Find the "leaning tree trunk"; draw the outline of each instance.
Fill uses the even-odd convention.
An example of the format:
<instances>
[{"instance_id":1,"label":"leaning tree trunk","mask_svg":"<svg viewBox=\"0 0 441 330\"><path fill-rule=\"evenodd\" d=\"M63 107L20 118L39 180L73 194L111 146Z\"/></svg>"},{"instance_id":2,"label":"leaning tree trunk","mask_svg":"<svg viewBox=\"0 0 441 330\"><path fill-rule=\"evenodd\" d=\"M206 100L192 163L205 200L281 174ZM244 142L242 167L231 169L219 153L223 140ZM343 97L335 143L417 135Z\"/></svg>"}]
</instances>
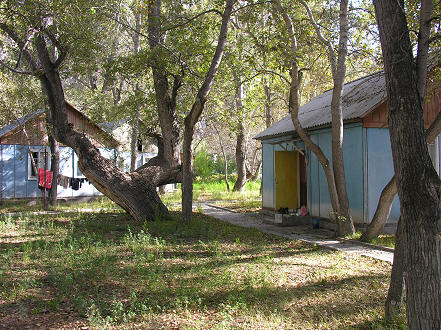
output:
<instances>
[{"instance_id":1,"label":"leaning tree trunk","mask_svg":"<svg viewBox=\"0 0 441 330\"><path fill-rule=\"evenodd\" d=\"M58 68L67 56L67 50L55 36L51 35L46 39L47 31L40 31L32 40L36 58L27 48L25 43L11 26L0 21L0 28L13 40L17 43L30 67L32 72L40 80L43 93L47 98L56 140L72 148L79 157L79 168L97 189L117 203L137 220L141 221L146 219L151 220L157 216L168 216L168 210L159 198L156 192L156 186L174 182L180 182L182 173L179 163L179 143L174 141L172 137L179 136L179 132L174 132L176 121L172 122L177 89L181 86L175 82L171 98L164 94L156 95L162 101L161 105L170 105L167 109L161 108L158 103L158 114L161 120L169 121L165 128L161 126L164 143L163 153L151 160L143 167L132 173L123 173L109 160L101 156L100 152L85 135L74 130L67 120L66 102ZM51 45L61 49L57 57L51 56L46 42L50 38ZM160 1L156 1L153 6L160 13ZM158 33L153 35L148 41L154 42ZM163 91L168 92L168 85L164 85ZM178 156L173 158L172 154Z\"/></svg>"},{"instance_id":2,"label":"leaning tree trunk","mask_svg":"<svg viewBox=\"0 0 441 330\"><path fill-rule=\"evenodd\" d=\"M159 198L156 192L156 186L179 180L180 168L169 168L165 166L154 166L144 167L134 173L123 173L109 160L101 156L99 150L82 134L75 131L67 121L66 106L63 89L58 70L50 58L45 41L41 36L36 37L38 57L44 73L39 76L45 94L48 100L55 137L58 141L72 148L79 157L79 167L82 172L96 188L123 208L137 220L152 220L157 216L168 216L168 210Z\"/></svg>"},{"instance_id":3,"label":"leaning tree trunk","mask_svg":"<svg viewBox=\"0 0 441 330\"><path fill-rule=\"evenodd\" d=\"M395 237L395 242L394 257L388 294L385 305L385 317L389 320L393 320L401 311L404 283L405 261L405 253L406 239L404 229L404 224L401 217L398 222L397 231Z\"/></svg>"},{"instance_id":4,"label":"leaning tree trunk","mask_svg":"<svg viewBox=\"0 0 441 330\"><path fill-rule=\"evenodd\" d=\"M406 265L406 274L407 319L409 329L441 329L441 266L439 225L441 213L438 191L440 186L440 180L432 164L426 144L422 111L422 103L418 92L410 38L404 9L404 1L374 0L375 8L383 54L388 95L389 116L389 127L395 172L406 241L405 253Z\"/></svg>"},{"instance_id":5,"label":"leaning tree trunk","mask_svg":"<svg viewBox=\"0 0 441 330\"><path fill-rule=\"evenodd\" d=\"M365 232L364 231L360 238L360 241L369 242L380 234L383 229L386 222L390 214L392 206L393 201L397 192L396 179L395 181L395 175L387 184L383 189L381 193L375 213Z\"/></svg>"}]
</instances>

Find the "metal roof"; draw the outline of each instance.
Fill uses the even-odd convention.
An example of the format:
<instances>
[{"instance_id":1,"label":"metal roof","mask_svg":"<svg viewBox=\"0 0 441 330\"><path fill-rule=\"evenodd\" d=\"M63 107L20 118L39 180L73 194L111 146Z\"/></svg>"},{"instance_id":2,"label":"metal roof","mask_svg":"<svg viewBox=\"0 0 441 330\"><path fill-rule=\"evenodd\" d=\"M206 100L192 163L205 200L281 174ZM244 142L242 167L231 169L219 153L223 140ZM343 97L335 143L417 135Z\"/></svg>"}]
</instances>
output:
<instances>
[{"instance_id":1,"label":"metal roof","mask_svg":"<svg viewBox=\"0 0 441 330\"><path fill-rule=\"evenodd\" d=\"M1 137L14 130L21 125L25 124L28 121L32 119L37 117L45 112L44 108L27 115L20 118L11 124L8 125L0 129L0 137Z\"/></svg>"},{"instance_id":2,"label":"metal roof","mask_svg":"<svg viewBox=\"0 0 441 330\"><path fill-rule=\"evenodd\" d=\"M386 86L384 72L378 72L345 84L342 99L342 111L344 120L360 118L386 99ZM332 89L330 89L299 108L299 119L301 126L305 129L326 125L331 123L331 109ZM254 139L263 139L296 132L291 119L291 114L287 116L267 129L255 136Z\"/></svg>"}]
</instances>

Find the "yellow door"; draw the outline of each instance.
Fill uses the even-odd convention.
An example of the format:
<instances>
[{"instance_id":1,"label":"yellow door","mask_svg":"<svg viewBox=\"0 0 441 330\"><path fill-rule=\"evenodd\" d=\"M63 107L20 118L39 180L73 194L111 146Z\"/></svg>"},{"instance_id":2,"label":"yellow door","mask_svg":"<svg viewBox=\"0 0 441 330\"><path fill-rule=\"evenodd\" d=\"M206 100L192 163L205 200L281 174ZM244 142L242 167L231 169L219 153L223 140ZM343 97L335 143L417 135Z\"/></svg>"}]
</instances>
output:
<instances>
[{"instance_id":1,"label":"yellow door","mask_svg":"<svg viewBox=\"0 0 441 330\"><path fill-rule=\"evenodd\" d=\"M298 184L297 180L298 174L298 153L295 151L275 151L275 202L276 210L283 208L287 208L296 209L298 206Z\"/></svg>"}]
</instances>

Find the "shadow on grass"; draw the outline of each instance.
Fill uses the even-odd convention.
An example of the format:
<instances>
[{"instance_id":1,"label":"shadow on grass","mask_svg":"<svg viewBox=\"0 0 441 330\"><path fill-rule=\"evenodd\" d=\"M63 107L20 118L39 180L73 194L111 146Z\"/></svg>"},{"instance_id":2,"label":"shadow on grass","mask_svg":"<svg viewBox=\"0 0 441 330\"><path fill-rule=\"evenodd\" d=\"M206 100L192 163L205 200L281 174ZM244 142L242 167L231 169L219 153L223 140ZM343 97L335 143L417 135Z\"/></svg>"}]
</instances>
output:
<instances>
[{"instance_id":1,"label":"shadow on grass","mask_svg":"<svg viewBox=\"0 0 441 330\"><path fill-rule=\"evenodd\" d=\"M138 316L148 313L160 313L184 309L201 311L208 310L223 311L227 305L244 312L253 310L268 316L276 313L288 318L292 315L298 315L319 323L322 318L348 318L352 315L377 308L383 304L384 292L377 285L389 280L386 274L379 274L323 279L310 278L304 283L278 285L267 279L274 275L268 269L275 265L274 258L304 257L313 258L315 254L333 255L314 246L292 241L217 221L207 216L195 214L193 224L184 224L178 220L137 223L124 214L113 215L104 213L85 214L67 214L69 218L62 221L54 221L54 231L64 229L64 237L57 237L58 241L43 240L17 244L3 243L2 249L16 252L7 261L18 266L6 268L2 278L2 297L9 297L0 307L1 314L19 303L44 318L44 311L55 304L59 304L53 310L69 311L81 317L89 317L92 309L102 317L110 316L117 325L121 320L121 313L133 313ZM33 307L48 291L53 297L41 309ZM309 273L313 266L296 261L289 266L299 266ZM29 274L24 272L26 268L34 270L32 281L28 283ZM234 267L244 270L242 274L231 272ZM327 270L329 265L317 265L317 269ZM370 326L368 322L359 326ZM164 240L154 240L160 236Z\"/></svg>"}]
</instances>

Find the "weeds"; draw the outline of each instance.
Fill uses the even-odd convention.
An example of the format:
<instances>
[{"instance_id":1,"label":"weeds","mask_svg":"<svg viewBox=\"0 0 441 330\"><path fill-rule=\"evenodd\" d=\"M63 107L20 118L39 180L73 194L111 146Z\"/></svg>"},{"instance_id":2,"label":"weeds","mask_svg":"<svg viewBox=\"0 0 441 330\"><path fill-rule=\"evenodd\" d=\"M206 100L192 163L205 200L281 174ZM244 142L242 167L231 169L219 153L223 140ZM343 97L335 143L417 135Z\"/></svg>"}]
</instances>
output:
<instances>
[{"instance_id":1,"label":"weeds","mask_svg":"<svg viewBox=\"0 0 441 330\"><path fill-rule=\"evenodd\" d=\"M382 317L390 270L390 264L361 257L350 257L299 242L291 241L221 222L196 212L191 223L180 222L180 213L173 213L175 220L136 223L123 213L66 213L60 215L30 216L2 220L0 267L0 325L6 328L34 328L42 322L49 328L78 328L82 327L103 328L250 328L259 329L292 328L312 329L321 328L403 328L404 317L392 325L385 323Z\"/></svg>"}]
</instances>

